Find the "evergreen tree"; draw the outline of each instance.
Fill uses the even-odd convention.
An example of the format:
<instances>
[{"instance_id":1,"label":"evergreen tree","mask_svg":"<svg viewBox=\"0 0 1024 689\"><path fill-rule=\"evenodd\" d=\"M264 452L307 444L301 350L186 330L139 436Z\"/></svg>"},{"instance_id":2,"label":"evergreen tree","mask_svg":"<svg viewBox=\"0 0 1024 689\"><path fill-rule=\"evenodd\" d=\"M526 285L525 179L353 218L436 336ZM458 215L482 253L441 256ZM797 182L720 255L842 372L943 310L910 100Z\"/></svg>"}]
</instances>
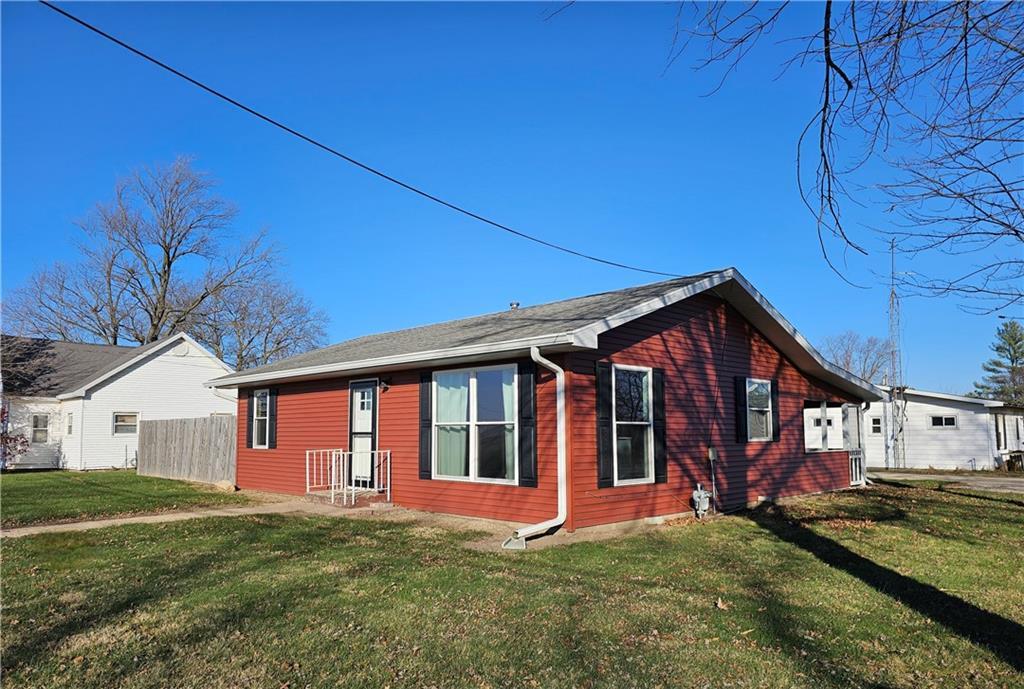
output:
<instances>
[{"instance_id":1,"label":"evergreen tree","mask_svg":"<svg viewBox=\"0 0 1024 689\"><path fill-rule=\"evenodd\" d=\"M1024 329L1018 321L1008 321L997 329L996 340L991 347L996 356L981 365L986 374L981 382L975 382L975 396L1000 400L1016 406L1024 406Z\"/></svg>"}]
</instances>

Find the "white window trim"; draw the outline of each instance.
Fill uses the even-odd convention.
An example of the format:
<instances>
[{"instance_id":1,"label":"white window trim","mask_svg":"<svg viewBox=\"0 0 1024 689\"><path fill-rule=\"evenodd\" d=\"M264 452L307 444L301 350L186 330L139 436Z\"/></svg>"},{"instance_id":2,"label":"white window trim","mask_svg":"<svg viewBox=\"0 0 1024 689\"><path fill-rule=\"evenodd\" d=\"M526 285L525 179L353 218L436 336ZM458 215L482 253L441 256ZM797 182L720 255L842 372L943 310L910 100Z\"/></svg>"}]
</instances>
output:
<instances>
[{"instance_id":1,"label":"white window trim","mask_svg":"<svg viewBox=\"0 0 1024 689\"><path fill-rule=\"evenodd\" d=\"M612 419L613 486L625 486L651 484L655 483L654 466L653 404L653 368L647 367L617 364L612 364L612 387L611 391ZM646 444L647 454L647 476L639 479L619 479L618 474L617 447L618 443L617 432L619 422L616 416L616 409L615 370L621 370L645 371L647 383L648 412L649 420L645 422L620 422L627 425L647 425L647 440Z\"/></svg>"},{"instance_id":2,"label":"white window trim","mask_svg":"<svg viewBox=\"0 0 1024 689\"><path fill-rule=\"evenodd\" d=\"M141 420L141 414L136 411L113 411L111 417L111 435L114 437L138 437L138 425ZM134 433L117 433L116 430L116 417L119 415L134 415L136 429Z\"/></svg>"},{"instance_id":3,"label":"white window trim","mask_svg":"<svg viewBox=\"0 0 1024 689\"><path fill-rule=\"evenodd\" d=\"M873 417L869 417L869 435L882 435L884 430L882 422L882 417L878 416ZM874 421L878 421L878 430L879 431L875 432L875 428Z\"/></svg>"},{"instance_id":4,"label":"white window trim","mask_svg":"<svg viewBox=\"0 0 1024 689\"><path fill-rule=\"evenodd\" d=\"M959 420L957 414L928 414L928 418L927 425L930 430L940 431L947 430L947 431L956 430L959 428ZM935 418L943 418L943 426L934 426L931 421ZM952 418L954 419L954 424L950 426L945 425L945 419Z\"/></svg>"},{"instance_id":5,"label":"white window trim","mask_svg":"<svg viewBox=\"0 0 1024 689\"><path fill-rule=\"evenodd\" d=\"M72 436L74 427L73 420L74 416L73 412L68 412L66 415L66 422L65 426L66 436Z\"/></svg>"},{"instance_id":6,"label":"white window trim","mask_svg":"<svg viewBox=\"0 0 1024 689\"><path fill-rule=\"evenodd\" d=\"M774 436L774 410L772 406L772 381L769 379L751 378L747 377L745 387L745 403L744 412L747 416L747 442L771 442ZM749 420L749 412L751 409L749 399L749 388L752 383L765 383L769 386L768 405L766 408L757 408L760 410L768 410L767 425L767 437L763 438L755 438L751 437L751 428Z\"/></svg>"},{"instance_id":7,"label":"white window trim","mask_svg":"<svg viewBox=\"0 0 1024 689\"><path fill-rule=\"evenodd\" d=\"M431 406L431 419L432 423L431 436L431 471L432 479L438 480L518 486L519 442L519 388L518 365L501 364L499 365L440 370L432 372ZM510 422L504 421L478 421L476 398L477 372L511 369L513 376L513 402L512 419L514 447L513 469L514 473L513 479L497 479L478 476L478 439L475 430L477 426L490 425L508 426ZM468 429L469 439L469 476L452 476L440 474L438 470L437 429L439 425L444 426L464 425ZM469 420L465 422L443 422L439 424L437 418L437 375L442 374L469 373Z\"/></svg>"},{"instance_id":8,"label":"white window trim","mask_svg":"<svg viewBox=\"0 0 1024 689\"><path fill-rule=\"evenodd\" d=\"M30 423L30 444L37 445L45 445L49 444L50 438L50 414L46 413L40 413L36 414L31 414ZM44 441L38 442L34 440L36 430L45 430L46 434L46 438ZM46 425L42 428L37 428L35 425L35 417L44 417L46 420Z\"/></svg>"},{"instance_id":9,"label":"white window trim","mask_svg":"<svg viewBox=\"0 0 1024 689\"><path fill-rule=\"evenodd\" d=\"M252 449L269 449L269 416L270 394L269 388L261 388L253 391L252 404L253 408L250 412L252 416L253 432L253 436ZM257 435L256 427L257 423L257 419L265 420L267 425L263 444L258 444L256 439ZM257 416L257 411L258 407L257 398L262 393L266 393L267 399L267 407L265 416Z\"/></svg>"}]
</instances>

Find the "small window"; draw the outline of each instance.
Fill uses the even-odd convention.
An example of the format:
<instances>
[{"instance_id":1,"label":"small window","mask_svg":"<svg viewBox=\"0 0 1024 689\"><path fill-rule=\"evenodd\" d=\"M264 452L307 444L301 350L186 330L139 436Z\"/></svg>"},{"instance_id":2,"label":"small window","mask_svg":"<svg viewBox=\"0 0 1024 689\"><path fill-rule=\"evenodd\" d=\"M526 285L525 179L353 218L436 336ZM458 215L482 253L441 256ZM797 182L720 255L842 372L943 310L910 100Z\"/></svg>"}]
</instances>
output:
<instances>
[{"instance_id":1,"label":"small window","mask_svg":"<svg viewBox=\"0 0 1024 689\"><path fill-rule=\"evenodd\" d=\"M253 396L254 409L253 410L253 447L257 449L268 449L269 413L269 389L256 390Z\"/></svg>"},{"instance_id":2,"label":"small window","mask_svg":"<svg viewBox=\"0 0 1024 689\"><path fill-rule=\"evenodd\" d=\"M822 424L820 418L814 418L814 426L820 428ZM833 425L833 419L829 418L831 419L827 419L827 427L831 428Z\"/></svg>"},{"instance_id":3,"label":"small window","mask_svg":"<svg viewBox=\"0 0 1024 689\"><path fill-rule=\"evenodd\" d=\"M934 429L949 429L956 428L957 424L957 416L930 416L930 427Z\"/></svg>"},{"instance_id":4,"label":"small window","mask_svg":"<svg viewBox=\"0 0 1024 689\"><path fill-rule=\"evenodd\" d=\"M870 419L871 429L871 434L882 434L882 421L881 417L873 417Z\"/></svg>"},{"instance_id":5,"label":"small window","mask_svg":"<svg viewBox=\"0 0 1024 689\"><path fill-rule=\"evenodd\" d=\"M32 415L32 443L44 444L48 442L49 426L49 416L45 414Z\"/></svg>"},{"instance_id":6,"label":"small window","mask_svg":"<svg viewBox=\"0 0 1024 689\"><path fill-rule=\"evenodd\" d=\"M653 482L653 421L651 405L652 391L651 392L652 376L650 368L631 367L615 365L613 369L613 385L614 405L613 414L614 481L615 485L624 485Z\"/></svg>"},{"instance_id":7,"label":"small window","mask_svg":"<svg viewBox=\"0 0 1024 689\"><path fill-rule=\"evenodd\" d=\"M360 411L372 411L372 390L363 388L358 391L358 407Z\"/></svg>"},{"instance_id":8,"label":"small window","mask_svg":"<svg viewBox=\"0 0 1024 689\"><path fill-rule=\"evenodd\" d=\"M748 378L746 382L747 395L748 441L767 441L773 438L771 397L771 381L765 380Z\"/></svg>"},{"instance_id":9,"label":"small window","mask_svg":"<svg viewBox=\"0 0 1024 689\"><path fill-rule=\"evenodd\" d=\"M70 437L73 433L73 413L68 413L66 416L66 435Z\"/></svg>"},{"instance_id":10,"label":"small window","mask_svg":"<svg viewBox=\"0 0 1024 689\"><path fill-rule=\"evenodd\" d=\"M138 413L114 413L113 418L113 435L133 435L137 434L137 427Z\"/></svg>"}]
</instances>

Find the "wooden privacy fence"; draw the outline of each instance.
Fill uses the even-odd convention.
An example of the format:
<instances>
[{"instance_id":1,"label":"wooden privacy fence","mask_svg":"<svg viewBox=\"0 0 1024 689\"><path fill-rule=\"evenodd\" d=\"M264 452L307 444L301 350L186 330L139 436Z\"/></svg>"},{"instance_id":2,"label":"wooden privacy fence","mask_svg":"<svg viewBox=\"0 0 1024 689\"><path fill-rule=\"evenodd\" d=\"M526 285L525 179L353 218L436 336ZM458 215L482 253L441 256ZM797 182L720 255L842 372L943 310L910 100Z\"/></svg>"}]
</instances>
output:
<instances>
[{"instance_id":1,"label":"wooden privacy fence","mask_svg":"<svg viewBox=\"0 0 1024 689\"><path fill-rule=\"evenodd\" d=\"M213 483L226 480L235 482L236 450L236 417L232 415L216 415L207 417L160 420L142 420L139 425L139 444L137 470L140 475Z\"/></svg>"}]
</instances>

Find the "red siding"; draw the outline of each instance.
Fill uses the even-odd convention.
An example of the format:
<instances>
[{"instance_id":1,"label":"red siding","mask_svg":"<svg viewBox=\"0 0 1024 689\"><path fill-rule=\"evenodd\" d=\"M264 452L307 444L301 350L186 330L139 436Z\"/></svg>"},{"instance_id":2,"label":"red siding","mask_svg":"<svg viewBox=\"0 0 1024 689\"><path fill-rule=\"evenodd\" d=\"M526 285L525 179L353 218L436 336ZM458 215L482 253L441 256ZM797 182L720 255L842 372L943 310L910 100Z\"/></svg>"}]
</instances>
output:
<instances>
[{"instance_id":1,"label":"red siding","mask_svg":"<svg viewBox=\"0 0 1024 689\"><path fill-rule=\"evenodd\" d=\"M392 498L396 504L418 509L522 522L535 522L553 517L556 510L556 465L555 384L553 374L539 369L537 381L537 420L538 486L534 488L440 480L420 480L418 472L419 442L419 370L383 374L389 381L389 389L380 393L378 411L378 448L392 450ZM348 448L348 379L339 378L325 381L279 385L277 437L277 448L270 450L246 449L246 423L239 423L238 444L237 483L242 488L301 494L305 493L305 449ZM239 405L239 419L247 419L247 395L241 390Z\"/></svg>"},{"instance_id":2,"label":"red siding","mask_svg":"<svg viewBox=\"0 0 1024 689\"><path fill-rule=\"evenodd\" d=\"M236 468L236 482L240 488L297 494L305 494L305 450L347 447L348 391L346 378L278 385L277 447L273 449L252 449L246 447L246 420L248 416L247 390L239 390L237 461Z\"/></svg>"},{"instance_id":3,"label":"red siding","mask_svg":"<svg viewBox=\"0 0 1024 689\"><path fill-rule=\"evenodd\" d=\"M699 295L610 331L601 337L598 352L571 355L571 397L573 401L572 528L691 510L689 496L698 481L711 490L706 450L710 444L718 450L716 477L720 497L728 507L750 503L760 496L775 497L834 489L850 485L847 453L805 453L802 412L804 399L851 401L848 396L801 373L735 310L711 295ZM620 363L664 368L665 372L668 483L597 489L595 363L599 359ZM748 375L779 380L780 441L764 443L736 443L734 377Z\"/></svg>"},{"instance_id":4,"label":"red siding","mask_svg":"<svg viewBox=\"0 0 1024 689\"><path fill-rule=\"evenodd\" d=\"M702 294L601 335L600 350L553 359L567 368L570 475L568 529L690 510L689 496L698 481L711 488L706 456L709 443L719 451L716 475L719 494L727 506L739 506L763 496L775 497L840 488L850 484L846 452L804 453L802 412L804 399L850 401L849 397L801 373L734 309L715 297ZM539 368L537 398L538 488L529 488L439 480L421 480L418 476L418 429L419 370L384 374L391 386L379 396L378 447L393 452L392 490L395 503L411 508L532 523L554 516L556 509L556 395L554 375ZM668 483L597 489L595 365L596 359L664 368L666 377ZM348 447L348 378L278 385L278 447L273 450L245 449L245 423L239 423L237 481L242 488L301 494L305 491L305 449ZM779 380L781 435L779 442L739 444L735 440L734 377L749 375ZM239 400L239 419L248 418L245 390Z\"/></svg>"}]
</instances>

